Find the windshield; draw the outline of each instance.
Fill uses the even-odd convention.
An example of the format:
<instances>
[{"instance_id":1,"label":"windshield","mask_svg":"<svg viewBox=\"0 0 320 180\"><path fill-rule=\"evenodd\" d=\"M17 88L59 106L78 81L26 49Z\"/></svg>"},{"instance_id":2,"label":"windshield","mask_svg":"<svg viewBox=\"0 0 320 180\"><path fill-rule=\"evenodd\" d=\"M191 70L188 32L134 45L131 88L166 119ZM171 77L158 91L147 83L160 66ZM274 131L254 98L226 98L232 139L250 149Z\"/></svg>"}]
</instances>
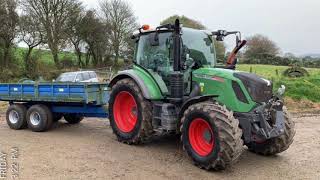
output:
<instances>
[{"instance_id":1,"label":"windshield","mask_svg":"<svg viewBox=\"0 0 320 180\"><path fill-rule=\"evenodd\" d=\"M56 81L59 82L73 82L75 78L76 74L77 73L65 73L63 74L62 74L58 77Z\"/></svg>"},{"instance_id":2,"label":"windshield","mask_svg":"<svg viewBox=\"0 0 320 180\"><path fill-rule=\"evenodd\" d=\"M188 48L190 57L196 62L200 64L202 66L208 66L212 67L215 66L215 51L212 40L209 35L208 35L204 32L187 28L186 27L183 31L182 40L183 38L183 44Z\"/></svg>"}]
</instances>

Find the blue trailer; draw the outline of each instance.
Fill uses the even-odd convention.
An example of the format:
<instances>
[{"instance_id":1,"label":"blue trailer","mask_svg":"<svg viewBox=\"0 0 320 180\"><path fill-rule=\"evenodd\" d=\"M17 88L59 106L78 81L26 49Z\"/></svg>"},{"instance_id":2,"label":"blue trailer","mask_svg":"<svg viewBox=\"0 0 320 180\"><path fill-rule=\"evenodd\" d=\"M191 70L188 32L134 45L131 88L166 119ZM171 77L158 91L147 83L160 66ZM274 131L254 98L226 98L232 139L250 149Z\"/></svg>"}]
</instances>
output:
<instances>
[{"instance_id":1,"label":"blue trailer","mask_svg":"<svg viewBox=\"0 0 320 180\"><path fill-rule=\"evenodd\" d=\"M0 84L0 101L7 101L10 105L7 111L6 116L7 122L10 128L18 130L28 127L32 130L38 132L46 131L50 128L52 123L64 117L66 121L72 124L78 123L85 117L91 117L108 118L107 105L109 98L109 89L108 84L104 83L20 83L17 84Z\"/></svg>"}]
</instances>

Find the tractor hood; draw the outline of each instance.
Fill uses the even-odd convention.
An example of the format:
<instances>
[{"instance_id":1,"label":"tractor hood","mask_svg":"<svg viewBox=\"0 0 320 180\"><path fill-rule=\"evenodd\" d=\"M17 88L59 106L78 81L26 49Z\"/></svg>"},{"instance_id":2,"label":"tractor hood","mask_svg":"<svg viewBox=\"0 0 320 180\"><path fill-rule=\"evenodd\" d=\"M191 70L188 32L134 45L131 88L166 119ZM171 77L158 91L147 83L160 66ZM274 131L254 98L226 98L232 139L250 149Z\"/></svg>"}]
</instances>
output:
<instances>
[{"instance_id":1,"label":"tractor hood","mask_svg":"<svg viewBox=\"0 0 320 180\"><path fill-rule=\"evenodd\" d=\"M193 72L194 76L199 78L210 79L214 80L215 81L219 81L224 82L224 80L230 80L230 82L236 82L240 84L241 84L246 88L241 90L243 91L247 91L253 101L260 103L262 102L266 102L271 99L273 95L272 92L273 86L272 82L254 74L226 69L218 68L202 68Z\"/></svg>"},{"instance_id":2,"label":"tractor hood","mask_svg":"<svg viewBox=\"0 0 320 180\"><path fill-rule=\"evenodd\" d=\"M217 77L226 79L233 80L235 79L234 74L234 73L238 71L236 71L227 69L217 68L201 68L193 72L194 75L199 77L203 76L203 78L208 78Z\"/></svg>"}]
</instances>

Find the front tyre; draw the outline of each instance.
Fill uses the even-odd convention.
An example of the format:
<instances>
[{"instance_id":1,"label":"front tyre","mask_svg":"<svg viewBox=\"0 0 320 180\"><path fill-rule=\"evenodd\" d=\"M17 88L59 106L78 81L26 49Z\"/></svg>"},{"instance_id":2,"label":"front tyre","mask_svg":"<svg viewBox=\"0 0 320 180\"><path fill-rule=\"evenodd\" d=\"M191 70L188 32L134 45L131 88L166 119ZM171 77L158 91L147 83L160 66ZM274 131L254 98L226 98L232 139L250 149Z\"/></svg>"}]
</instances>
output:
<instances>
[{"instance_id":1,"label":"front tyre","mask_svg":"<svg viewBox=\"0 0 320 180\"><path fill-rule=\"evenodd\" d=\"M290 116L286 108L284 106L283 110L285 121L285 130L284 134L276 138L270 139L263 142L251 142L247 144L249 150L252 152L262 155L268 156L277 154L282 152L288 149L291 144L292 144L295 133L295 124L291 117Z\"/></svg>"},{"instance_id":2,"label":"front tyre","mask_svg":"<svg viewBox=\"0 0 320 180\"><path fill-rule=\"evenodd\" d=\"M191 106L186 110L182 119L181 128L182 136L181 138L184 148L197 166L201 168L219 170L224 169L236 161L243 151L242 130L240 129L238 120L234 118L233 113L227 110L226 108L212 102L203 102Z\"/></svg>"},{"instance_id":3,"label":"front tyre","mask_svg":"<svg viewBox=\"0 0 320 180\"><path fill-rule=\"evenodd\" d=\"M130 79L124 79L119 81L112 87L112 91L110 95L109 106L110 124L119 141L124 143L131 144L137 144L142 143L149 139L153 133L152 122L152 105L149 101L144 98L140 89L134 81Z\"/></svg>"}]
</instances>

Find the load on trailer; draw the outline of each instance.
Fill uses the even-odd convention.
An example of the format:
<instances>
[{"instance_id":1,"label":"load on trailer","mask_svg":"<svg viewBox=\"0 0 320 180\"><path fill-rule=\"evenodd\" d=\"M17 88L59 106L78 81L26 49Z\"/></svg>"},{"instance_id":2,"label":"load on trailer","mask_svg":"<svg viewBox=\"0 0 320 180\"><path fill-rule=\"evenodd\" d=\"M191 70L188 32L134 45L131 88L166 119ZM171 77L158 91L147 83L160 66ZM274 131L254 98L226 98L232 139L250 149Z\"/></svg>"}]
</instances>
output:
<instances>
[{"instance_id":1,"label":"load on trailer","mask_svg":"<svg viewBox=\"0 0 320 180\"><path fill-rule=\"evenodd\" d=\"M285 86L280 87L277 92L273 92L273 82L249 73L235 71L237 62L237 53L246 43L239 32L230 32L221 30L214 32L208 32L182 27L178 19L174 24L169 24L158 27L154 30L150 30L148 26L144 26L132 37L136 43L136 50L132 68L118 73L111 81L108 86L110 90L110 99L107 84L30 84L0 85L0 100L9 101L11 105L8 110L7 117L9 126L14 129L19 129L28 125L33 131L46 131L50 126L53 119L60 119L63 115L67 121L73 123L79 122L83 116L92 116L105 117L109 114L110 124L119 141L128 144L136 144L143 143L151 139L154 135L169 134L181 134L182 145L196 166L207 169L224 169L236 161L242 153L243 145L247 146L250 151L264 155L273 155L287 150L293 141L295 133L294 124L285 107L282 97L285 91ZM213 38L221 42L227 35L236 35L236 46L228 59L226 66L218 67L216 63L216 55ZM104 106L108 99L108 114L104 110Z\"/></svg>"}]
</instances>

